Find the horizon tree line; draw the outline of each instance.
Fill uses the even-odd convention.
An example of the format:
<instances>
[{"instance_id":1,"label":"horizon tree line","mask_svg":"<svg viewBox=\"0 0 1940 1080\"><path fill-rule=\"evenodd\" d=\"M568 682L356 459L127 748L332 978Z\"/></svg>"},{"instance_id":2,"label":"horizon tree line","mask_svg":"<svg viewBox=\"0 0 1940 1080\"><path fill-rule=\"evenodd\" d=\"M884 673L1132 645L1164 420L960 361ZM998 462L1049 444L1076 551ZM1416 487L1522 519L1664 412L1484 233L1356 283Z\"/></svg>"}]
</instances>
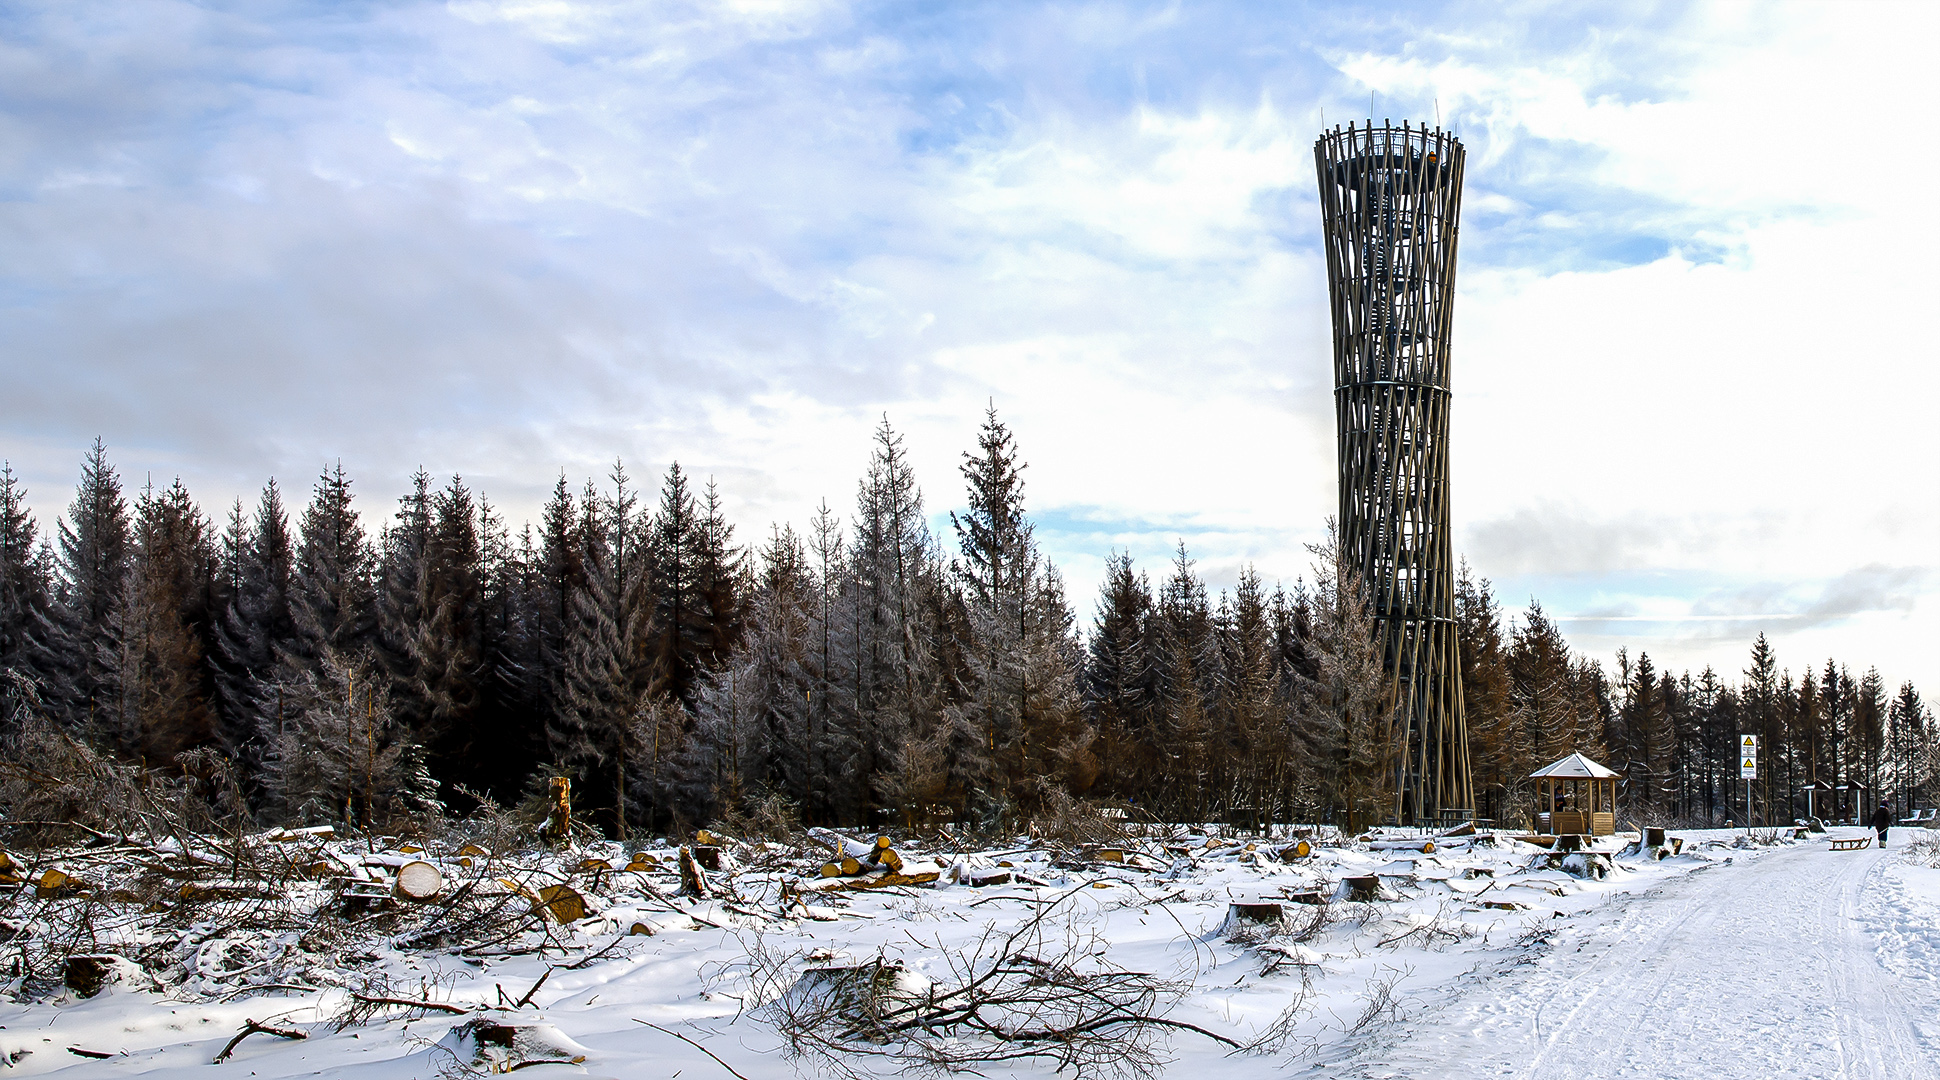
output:
<instances>
[{"instance_id":1,"label":"horizon tree line","mask_svg":"<svg viewBox=\"0 0 1940 1080\"><path fill-rule=\"evenodd\" d=\"M755 546L738 542L717 489L671 464L654 495L637 487L622 463L576 489L561 474L535 522L516 531L457 475L440 484L420 469L390 514L368 519L341 464L324 469L294 520L277 481L213 521L179 481L129 492L97 439L66 512L45 537L10 466L0 471L0 713L6 738L43 723L144 768L193 773L217 754L232 762L255 820L378 826L408 815L523 799L551 776L570 776L578 803L610 837L708 822L783 802L808 822L869 827L947 821L1006 828L1057 799L1092 798L1160 819L1376 822L1387 810L1396 758L1387 681L1360 586L1330 543L1314 546L1313 580L1269 587L1250 566L1214 597L1183 543L1158 578L1114 551L1086 627L1033 535L1018 445L992 408L959 469L966 502L934 536L901 435L880 423L849 516L821 503L803 535L778 524ZM1490 585L1464 568L1458 590L1461 656L1480 816L1514 824L1531 812L1529 771L1576 750L1618 769L1625 812L1642 821L1715 821L1744 812L1734 736L1760 734L1761 769L1751 813L1773 821L1885 794L1911 807L1940 769L1940 732L1911 682L1890 696L1877 670L1782 671L1762 634L1741 680L1660 671L1646 653L1618 653L1614 671L1573 651L1538 602L1506 625Z\"/></svg>"}]
</instances>

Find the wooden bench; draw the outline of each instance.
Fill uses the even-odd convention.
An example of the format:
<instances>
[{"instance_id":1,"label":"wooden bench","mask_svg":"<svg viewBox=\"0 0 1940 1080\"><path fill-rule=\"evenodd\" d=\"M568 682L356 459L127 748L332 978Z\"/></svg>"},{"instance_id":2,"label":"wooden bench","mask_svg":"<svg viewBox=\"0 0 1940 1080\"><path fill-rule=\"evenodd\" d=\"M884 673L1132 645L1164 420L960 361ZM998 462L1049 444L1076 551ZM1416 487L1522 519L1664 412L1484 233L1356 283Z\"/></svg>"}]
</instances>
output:
<instances>
[{"instance_id":1,"label":"wooden bench","mask_svg":"<svg viewBox=\"0 0 1940 1080\"><path fill-rule=\"evenodd\" d=\"M1860 850L1869 846L1872 837L1858 837L1860 838L1838 839L1831 840L1830 844L1831 850L1838 851Z\"/></svg>"}]
</instances>

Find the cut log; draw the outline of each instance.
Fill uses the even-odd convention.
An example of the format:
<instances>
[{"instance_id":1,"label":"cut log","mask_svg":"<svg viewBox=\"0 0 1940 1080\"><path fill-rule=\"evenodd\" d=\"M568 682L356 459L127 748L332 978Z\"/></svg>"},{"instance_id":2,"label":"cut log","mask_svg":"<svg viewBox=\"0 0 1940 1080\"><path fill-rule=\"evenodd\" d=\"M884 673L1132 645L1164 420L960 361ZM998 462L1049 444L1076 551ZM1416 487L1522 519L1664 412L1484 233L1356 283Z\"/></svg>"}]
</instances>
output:
<instances>
[{"instance_id":1,"label":"cut log","mask_svg":"<svg viewBox=\"0 0 1940 1080\"><path fill-rule=\"evenodd\" d=\"M711 845L703 845L698 843L692 847L692 855L694 860L702 869L710 871L718 871L720 867L720 847Z\"/></svg>"},{"instance_id":2,"label":"cut log","mask_svg":"<svg viewBox=\"0 0 1940 1080\"><path fill-rule=\"evenodd\" d=\"M609 861L602 858L588 858L582 860L578 865L579 871L589 873L603 871L612 871L613 867Z\"/></svg>"},{"instance_id":3,"label":"cut log","mask_svg":"<svg viewBox=\"0 0 1940 1080\"><path fill-rule=\"evenodd\" d=\"M566 884L556 884L542 888L538 894L539 903L554 922L562 925L578 921L587 917L588 911L585 899L578 891Z\"/></svg>"},{"instance_id":4,"label":"cut log","mask_svg":"<svg viewBox=\"0 0 1940 1080\"><path fill-rule=\"evenodd\" d=\"M897 886L914 886L932 884L940 877L940 871L925 871L911 874L893 872L874 877L863 878L844 884L841 888L853 890L864 890Z\"/></svg>"},{"instance_id":5,"label":"cut log","mask_svg":"<svg viewBox=\"0 0 1940 1080\"><path fill-rule=\"evenodd\" d=\"M1112 848L1097 848L1091 854L1092 859L1100 862L1121 863L1125 862L1125 853L1122 849Z\"/></svg>"},{"instance_id":6,"label":"cut log","mask_svg":"<svg viewBox=\"0 0 1940 1080\"><path fill-rule=\"evenodd\" d=\"M850 857L860 861L873 861L876 850L875 845L862 843L825 828L817 827L808 830L810 836L828 847L839 857Z\"/></svg>"},{"instance_id":7,"label":"cut log","mask_svg":"<svg viewBox=\"0 0 1940 1080\"><path fill-rule=\"evenodd\" d=\"M398 869L394 891L400 898L415 902L426 902L436 897L442 890L444 882L441 872L432 864L421 860L408 863Z\"/></svg>"},{"instance_id":8,"label":"cut log","mask_svg":"<svg viewBox=\"0 0 1940 1080\"><path fill-rule=\"evenodd\" d=\"M710 847L719 846L720 841L709 830L701 829L696 832L694 842L695 846Z\"/></svg>"},{"instance_id":9,"label":"cut log","mask_svg":"<svg viewBox=\"0 0 1940 1080\"><path fill-rule=\"evenodd\" d=\"M18 885L21 880L21 870L13 858L6 852L0 850L0 885Z\"/></svg>"},{"instance_id":10,"label":"cut log","mask_svg":"<svg viewBox=\"0 0 1940 1080\"><path fill-rule=\"evenodd\" d=\"M646 852L637 852L632 855L631 859L623 869L627 871L641 872L659 868L659 862L654 856Z\"/></svg>"},{"instance_id":11,"label":"cut log","mask_svg":"<svg viewBox=\"0 0 1940 1080\"><path fill-rule=\"evenodd\" d=\"M1314 906L1324 906L1328 900L1321 892L1314 890L1288 893L1286 898L1293 903Z\"/></svg>"},{"instance_id":12,"label":"cut log","mask_svg":"<svg viewBox=\"0 0 1940 1080\"><path fill-rule=\"evenodd\" d=\"M1655 827L1649 827L1644 830L1644 848L1660 848L1666 846L1666 829Z\"/></svg>"},{"instance_id":13,"label":"cut log","mask_svg":"<svg viewBox=\"0 0 1940 1080\"><path fill-rule=\"evenodd\" d=\"M1279 858L1283 861L1290 862L1309 857L1313 851L1312 845L1306 840L1298 840L1292 844L1281 847L1278 851Z\"/></svg>"},{"instance_id":14,"label":"cut log","mask_svg":"<svg viewBox=\"0 0 1940 1080\"><path fill-rule=\"evenodd\" d=\"M58 869L49 868L35 879L36 898L47 899L62 898L79 895L88 889L87 884L76 877Z\"/></svg>"}]
</instances>

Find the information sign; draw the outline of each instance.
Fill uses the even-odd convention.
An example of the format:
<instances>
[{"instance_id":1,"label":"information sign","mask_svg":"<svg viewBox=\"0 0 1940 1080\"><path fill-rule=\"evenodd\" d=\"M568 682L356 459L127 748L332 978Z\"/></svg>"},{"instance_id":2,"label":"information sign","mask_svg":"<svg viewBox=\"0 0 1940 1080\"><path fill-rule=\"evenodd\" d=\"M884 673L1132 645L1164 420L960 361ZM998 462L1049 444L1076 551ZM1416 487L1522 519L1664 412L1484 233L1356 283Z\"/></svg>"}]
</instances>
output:
<instances>
[{"instance_id":1,"label":"information sign","mask_svg":"<svg viewBox=\"0 0 1940 1080\"><path fill-rule=\"evenodd\" d=\"M1757 736L1746 734L1739 737L1740 778L1749 780L1757 778Z\"/></svg>"}]
</instances>

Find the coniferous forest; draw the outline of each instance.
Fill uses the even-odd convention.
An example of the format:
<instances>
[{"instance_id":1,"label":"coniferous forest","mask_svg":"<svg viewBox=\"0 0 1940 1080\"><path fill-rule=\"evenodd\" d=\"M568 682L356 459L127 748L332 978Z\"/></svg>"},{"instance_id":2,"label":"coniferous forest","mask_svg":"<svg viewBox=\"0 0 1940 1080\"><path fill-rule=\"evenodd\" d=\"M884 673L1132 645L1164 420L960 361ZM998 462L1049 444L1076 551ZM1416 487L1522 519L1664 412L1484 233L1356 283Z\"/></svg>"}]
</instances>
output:
<instances>
[{"instance_id":1,"label":"coniferous forest","mask_svg":"<svg viewBox=\"0 0 1940 1080\"><path fill-rule=\"evenodd\" d=\"M1357 586L1323 545L1309 580L1271 586L1250 570L1213 596L1183 545L1169 565L1143 567L1116 553L1095 599L1074 598L1033 539L1018 444L993 410L960 465L964 508L935 536L902 438L885 422L875 430L853 507L819 506L804 536L785 525L748 538L725 519L720 491L675 466L650 481L614 467L577 487L561 476L536 521L515 528L461 479L417 475L395 505L375 505L333 464L299 496L271 480L255 504L208 513L180 483L131 490L97 441L64 516L43 529L10 468L0 475L0 664L7 740L16 754L54 737L152 772L233 775L237 809L263 822L385 825L413 815L533 798L551 776L570 776L578 812L615 838L781 808L812 823L867 826L955 821L996 829L1075 796L1162 819L1379 820L1392 756L1381 663ZM1620 771L1626 816L1652 823L1745 820L1735 736L1760 736L1762 777L1752 787L1754 821L1787 821L1813 807L1823 816L1889 797L1901 808L1925 804L1940 758L1933 718L1915 688L1832 659L1787 669L1761 635L1738 673L1661 671L1644 651L1606 665L1573 650L1539 603L1505 616L1487 581L1465 572L1458 587L1464 685L1480 816L1519 825L1532 809L1527 773L1576 749Z\"/></svg>"}]
</instances>

